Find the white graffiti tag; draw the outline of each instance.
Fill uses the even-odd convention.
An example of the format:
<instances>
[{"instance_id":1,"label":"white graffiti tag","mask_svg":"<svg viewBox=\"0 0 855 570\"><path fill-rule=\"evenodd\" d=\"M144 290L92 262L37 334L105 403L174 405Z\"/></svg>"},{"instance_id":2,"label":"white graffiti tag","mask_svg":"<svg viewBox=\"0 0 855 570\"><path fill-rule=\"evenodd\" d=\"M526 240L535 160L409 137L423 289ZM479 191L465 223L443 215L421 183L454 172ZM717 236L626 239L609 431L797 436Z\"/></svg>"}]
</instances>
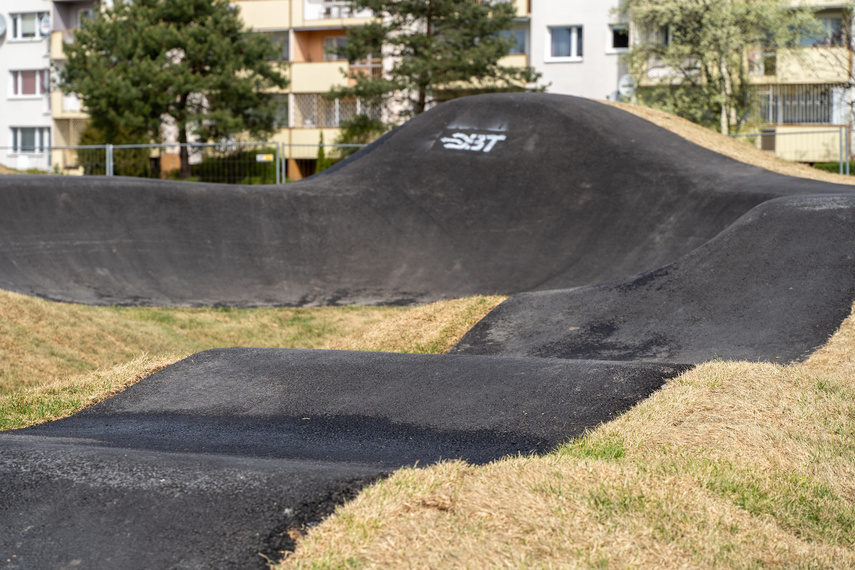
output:
<instances>
[{"instance_id":1,"label":"white graffiti tag","mask_svg":"<svg viewBox=\"0 0 855 570\"><path fill-rule=\"evenodd\" d=\"M457 132L449 137L444 137L440 139L445 149L454 150L462 150L490 152L493 149L497 142L506 140L506 135L482 134L474 134L468 135L464 133Z\"/></svg>"}]
</instances>

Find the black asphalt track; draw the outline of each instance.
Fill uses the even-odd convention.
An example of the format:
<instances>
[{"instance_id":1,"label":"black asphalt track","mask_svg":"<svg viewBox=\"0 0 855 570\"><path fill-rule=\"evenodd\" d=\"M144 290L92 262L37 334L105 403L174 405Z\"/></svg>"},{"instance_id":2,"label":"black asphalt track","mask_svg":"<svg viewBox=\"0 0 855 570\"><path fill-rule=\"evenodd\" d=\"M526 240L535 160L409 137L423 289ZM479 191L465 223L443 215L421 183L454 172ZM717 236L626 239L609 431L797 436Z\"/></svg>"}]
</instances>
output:
<instances>
[{"instance_id":1,"label":"black asphalt track","mask_svg":"<svg viewBox=\"0 0 855 570\"><path fill-rule=\"evenodd\" d=\"M716 357L789 362L801 358L826 340L850 312L855 295L855 195L852 188L777 175L724 158L613 107L571 97L518 94L476 97L446 103L408 123L324 174L280 188L229 187L120 179L0 177L0 287L53 299L91 303L254 306L347 303L409 303L476 293L516 293L468 333L449 356L230 348L197 354L148 378L123 393L64 420L0 435L0 568L258 568L292 545L287 530L318 521L368 483L400 466L458 457L477 464L510 454L542 452L625 411L689 365Z\"/></svg>"},{"instance_id":2,"label":"black asphalt track","mask_svg":"<svg viewBox=\"0 0 855 570\"><path fill-rule=\"evenodd\" d=\"M552 357L556 358L697 363L714 359L787 362L802 358L824 343L850 313L855 293L855 194L802 196L773 199L754 208L712 240L673 263L645 273L602 284L571 289L520 294L511 297L470 330L451 352L459 354Z\"/></svg>"},{"instance_id":3,"label":"black asphalt track","mask_svg":"<svg viewBox=\"0 0 855 570\"><path fill-rule=\"evenodd\" d=\"M51 299L92 304L205 305L232 306L409 303L482 293L512 293L595 284L660 267L701 246L757 204L778 196L844 191L851 189L773 174L708 151L624 111L587 100L547 94L515 94L454 100L412 120L338 167L301 182L278 187L242 187L100 177L0 176L0 288ZM444 148L455 135L491 138L480 151Z\"/></svg>"},{"instance_id":4,"label":"black asphalt track","mask_svg":"<svg viewBox=\"0 0 855 570\"><path fill-rule=\"evenodd\" d=\"M631 407L686 367L660 364L390 354L331 351L259 349L224 349L199 353L152 376L115 397L64 420L0 435L0 551L8 568L238 568L265 567L260 552L271 558L281 557L280 549L290 547L287 530L319 519L366 484L396 468L458 457L477 464L510 454L541 452Z\"/></svg>"}]
</instances>

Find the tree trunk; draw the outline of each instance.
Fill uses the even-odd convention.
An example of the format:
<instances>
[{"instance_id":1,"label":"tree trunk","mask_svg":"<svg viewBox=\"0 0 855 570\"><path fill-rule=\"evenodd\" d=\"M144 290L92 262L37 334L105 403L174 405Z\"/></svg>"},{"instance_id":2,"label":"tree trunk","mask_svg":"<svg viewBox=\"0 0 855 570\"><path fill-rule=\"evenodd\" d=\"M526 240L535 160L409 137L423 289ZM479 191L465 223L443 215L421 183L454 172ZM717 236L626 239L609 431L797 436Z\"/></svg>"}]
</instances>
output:
<instances>
[{"instance_id":1,"label":"tree trunk","mask_svg":"<svg viewBox=\"0 0 855 570\"><path fill-rule=\"evenodd\" d=\"M420 75L418 89L418 95L416 107L416 115L423 113L426 109L427 99L427 91L430 84L430 76L427 72ZM434 30L432 21L433 17L433 2L428 0L427 10L425 14L426 24L426 34L429 38L433 37Z\"/></svg>"},{"instance_id":2,"label":"tree trunk","mask_svg":"<svg viewBox=\"0 0 855 570\"><path fill-rule=\"evenodd\" d=\"M720 62L719 69L721 75L720 79L722 87L722 93L721 91L722 100L720 118L720 123L721 133L725 135L729 135L729 130L731 114L731 106L733 91L731 80L729 74L729 70L725 62Z\"/></svg>"},{"instance_id":3,"label":"tree trunk","mask_svg":"<svg viewBox=\"0 0 855 570\"><path fill-rule=\"evenodd\" d=\"M179 127L179 142L181 145L179 150L180 164L180 179L186 179L190 178L191 173L189 159L189 149L186 145L187 139L185 127Z\"/></svg>"},{"instance_id":4,"label":"tree trunk","mask_svg":"<svg viewBox=\"0 0 855 570\"><path fill-rule=\"evenodd\" d=\"M426 103L426 90L424 86L419 87L416 109L416 115L423 113L425 111Z\"/></svg>"},{"instance_id":5,"label":"tree trunk","mask_svg":"<svg viewBox=\"0 0 855 570\"><path fill-rule=\"evenodd\" d=\"M189 96L187 93L183 93L180 98L180 106L179 115L176 119L176 123L178 127L178 142L181 144L179 152L180 162L180 179L189 179L191 174L189 159L189 150L186 144L188 141L187 133L186 114Z\"/></svg>"}]
</instances>

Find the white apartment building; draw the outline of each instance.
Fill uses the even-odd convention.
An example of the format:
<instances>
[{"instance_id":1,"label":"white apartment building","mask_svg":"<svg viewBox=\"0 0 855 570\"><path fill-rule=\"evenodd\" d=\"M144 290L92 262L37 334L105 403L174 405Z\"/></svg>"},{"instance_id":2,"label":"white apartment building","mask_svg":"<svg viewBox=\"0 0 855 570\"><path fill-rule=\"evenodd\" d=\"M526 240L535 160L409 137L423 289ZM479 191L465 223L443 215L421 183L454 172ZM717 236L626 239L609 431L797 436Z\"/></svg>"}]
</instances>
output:
<instances>
[{"instance_id":1,"label":"white apartment building","mask_svg":"<svg viewBox=\"0 0 855 570\"><path fill-rule=\"evenodd\" d=\"M530 0L530 27L529 64L542 74L541 83L548 85L547 92L573 95L596 99L617 100L619 79L627 72L620 61L620 55L628 50L630 45L629 24L622 21L616 11L619 0Z\"/></svg>"},{"instance_id":2,"label":"white apartment building","mask_svg":"<svg viewBox=\"0 0 855 570\"><path fill-rule=\"evenodd\" d=\"M51 170L49 149L51 145L50 68L51 0L4 0L0 6L0 83L0 164L23 171L32 168Z\"/></svg>"}]
</instances>

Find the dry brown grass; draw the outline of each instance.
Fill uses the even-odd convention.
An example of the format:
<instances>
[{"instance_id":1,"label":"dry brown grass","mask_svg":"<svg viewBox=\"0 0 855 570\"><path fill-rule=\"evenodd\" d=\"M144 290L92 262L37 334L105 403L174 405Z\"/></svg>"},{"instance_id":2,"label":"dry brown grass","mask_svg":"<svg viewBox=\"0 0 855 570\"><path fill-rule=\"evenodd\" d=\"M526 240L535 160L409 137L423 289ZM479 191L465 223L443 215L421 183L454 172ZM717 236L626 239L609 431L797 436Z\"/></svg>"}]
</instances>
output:
<instances>
[{"instance_id":1,"label":"dry brown grass","mask_svg":"<svg viewBox=\"0 0 855 570\"><path fill-rule=\"evenodd\" d=\"M610 105L615 106L669 130L694 143L739 161L786 175L841 184L855 185L855 177L840 175L819 170L803 164L788 162L760 149L743 139L736 139L728 137L679 117L652 108L615 102L604 102Z\"/></svg>"},{"instance_id":2,"label":"dry brown grass","mask_svg":"<svg viewBox=\"0 0 855 570\"><path fill-rule=\"evenodd\" d=\"M17 174L18 172L14 170L4 166L0 163L0 175L3 174Z\"/></svg>"},{"instance_id":3,"label":"dry brown grass","mask_svg":"<svg viewBox=\"0 0 855 570\"><path fill-rule=\"evenodd\" d=\"M469 329L506 298L499 296L478 296L467 298L442 301L418 307L366 327L344 338L331 340L325 347L331 349L435 354L444 353L458 342Z\"/></svg>"},{"instance_id":4,"label":"dry brown grass","mask_svg":"<svg viewBox=\"0 0 855 570\"><path fill-rule=\"evenodd\" d=\"M129 307L98 307L52 302L0 290L0 394L97 369L107 369L145 353L154 355L177 353L185 354L216 347L237 346L319 348L332 339L345 336L387 318L395 317L411 309L392 307L331 307L240 310L236 309L180 309Z\"/></svg>"},{"instance_id":5,"label":"dry brown grass","mask_svg":"<svg viewBox=\"0 0 855 570\"><path fill-rule=\"evenodd\" d=\"M153 356L143 354L131 360L106 369L52 380L35 387L21 389L9 394L0 394L0 430L21 428L66 417L86 407L93 405L118 393L148 376L188 355L172 354Z\"/></svg>"},{"instance_id":6,"label":"dry brown grass","mask_svg":"<svg viewBox=\"0 0 855 570\"><path fill-rule=\"evenodd\" d=\"M405 469L368 489L307 535L281 568L372 568L603 567L711 568L790 567L832 568L855 567L855 363L855 318L850 316L827 346L804 363L788 366L739 362L710 362L686 373L623 416L547 456L511 458L477 468L461 462L449 462L423 469Z\"/></svg>"},{"instance_id":7,"label":"dry brown grass","mask_svg":"<svg viewBox=\"0 0 855 570\"><path fill-rule=\"evenodd\" d=\"M255 346L354 349L432 353L444 352L503 298L481 297L444 301L421 307L333 307L238 310L232 309L175 309L128 307L92 307L51 302L0 290L0 430L18 428L63 417L102 400L143 377L136 371L153 369L200 350L223 346Z\"/></svg>"}]
</instances>

